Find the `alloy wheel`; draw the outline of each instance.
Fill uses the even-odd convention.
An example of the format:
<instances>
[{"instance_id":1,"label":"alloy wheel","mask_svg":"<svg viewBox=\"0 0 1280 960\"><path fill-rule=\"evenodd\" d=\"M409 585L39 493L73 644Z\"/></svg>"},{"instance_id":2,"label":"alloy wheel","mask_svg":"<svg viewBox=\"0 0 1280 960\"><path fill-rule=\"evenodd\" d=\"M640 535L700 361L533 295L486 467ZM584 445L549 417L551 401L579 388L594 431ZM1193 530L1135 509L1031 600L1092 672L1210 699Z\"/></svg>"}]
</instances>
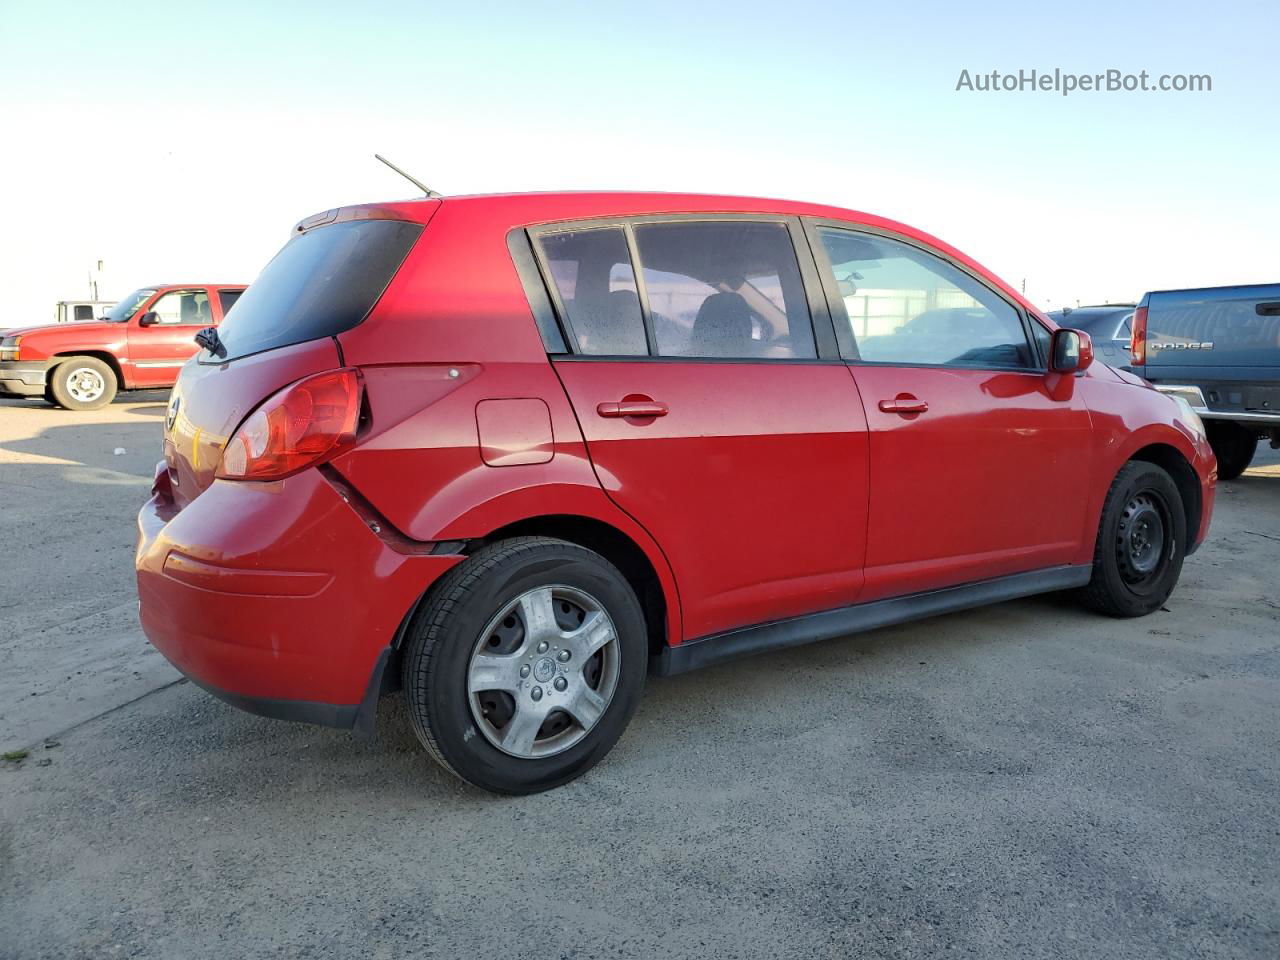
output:
<instances>
[{"instance_id":1,"label":"alloy wheel","mask_svg":"<svg viewBox=\"0 0 1280 960\"><path fill-rule=\"evenodd\" d=\"M618 683L621 650L614 623L601 603L583 591L564 585L535 587L510 601L492 618L474 645L467 672L468 691L472 714L482 734L494 747L517 758L551 757L574 746L593 729L608 707Z\"/></svg>"}]
</instances>

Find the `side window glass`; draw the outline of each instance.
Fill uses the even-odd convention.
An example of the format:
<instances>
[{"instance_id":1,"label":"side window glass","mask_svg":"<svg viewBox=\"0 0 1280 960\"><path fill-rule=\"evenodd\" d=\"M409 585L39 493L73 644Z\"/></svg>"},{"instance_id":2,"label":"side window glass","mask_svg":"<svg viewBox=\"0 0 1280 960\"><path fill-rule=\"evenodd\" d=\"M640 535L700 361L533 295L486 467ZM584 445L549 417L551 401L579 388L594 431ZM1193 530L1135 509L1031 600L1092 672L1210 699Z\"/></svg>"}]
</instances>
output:
<instances>
[{"instance_id":1,"label":"side window glass","mask_svg":"<svg viewBox=\"0 0 1280 960\"><path fill-rule=\"evenodd\" d=\"M1037 346L1040 359L1031 365L1040 366L1047 363L1049 356L1051 337L1050 331L1033 318L1030 324L1033 339Z\"/></svg>"},{"instance_id":2,"label":"side window glass","mask_svg":"<svg viewBox=\"0 0 1280 960\"><path fill-rule=\"evenodd\" d=\"M549 271L578 353L611 356L640 356L649 354L641 309L625 234L620 226L559 232L541 235L538 244Z\"/></svg>"},{"instance_id":3,"label":"side window glass","mask_svg":"<svg viewBox=\"0 0 1280 960\"><path fill-rule=\"evenodd\" d=\"M240 290L219 290L218 295L221 308L224 317L231 308L240 297L244 291Z\"/></svg>"},{"instance_id":4,"label":"side window glass","mask_svg":"<svg viewBox=\"0 0 1280 960\"><path fill-rule=\"evenodd\" d=\"M207 292L203 290L172 291L162 296L149 308L149 312L154 312L160 324L175 325L207 326L213 322Z\"/></svg>"},{"instance_id":5,"label":"side window glass","mask_svg":"<svg viewBox=\"0 0 1280 960\"><path fill-rule=\"evenodd\" d=\"M1017 310L969 275L941 259L908 244L875 235L834 228L818 228L846 316L836 321L848 323L857 347L859 359L868 362L991 368L1028 368L1036 366Z\"/></svg>"},{"instance_id":6,"label":"side window glass","mask_svg":"<svg viewBox=\"0 0 1280 960\"><path fill-rule=\"evenodd\" d=\"M670 356L780 359L817 357L812 326L797 259L785 223L723 221L636 224L636 242L659 355Z\"/></svg>"}]
</instances>

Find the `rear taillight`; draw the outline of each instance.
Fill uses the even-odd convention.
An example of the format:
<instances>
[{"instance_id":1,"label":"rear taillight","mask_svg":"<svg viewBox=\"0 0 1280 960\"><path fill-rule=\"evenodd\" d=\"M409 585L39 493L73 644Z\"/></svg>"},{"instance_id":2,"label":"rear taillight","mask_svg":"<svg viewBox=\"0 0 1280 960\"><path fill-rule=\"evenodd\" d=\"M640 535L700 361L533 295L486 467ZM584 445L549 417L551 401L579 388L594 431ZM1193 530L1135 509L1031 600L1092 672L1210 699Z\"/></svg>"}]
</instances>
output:
<instances>
[{"instance_id":1,"label":"rear taillight","mask_svg":"<svg viewBox=\"0 0 1280 960\"><path fill-rule=\"evenodd\" d=\"M354 445L361 406L362 384L358 370L347 368L318 374L296 382L270 397L247 418L225 446L217 474L221 479L276 480L329 460Z\"/></svg>"},{"instance_id":2,"label":"rear taillight","mask_svg":"<svg viewBox=\"0 0 1280 960\"><path fill-rule=\"evenodd\" d=\"M1136 308L1132 322L1132 332L1130 345L1131 361L1134 365L1145 365L1148 310L1146 306Z\"/></svg>"}]
</instances>

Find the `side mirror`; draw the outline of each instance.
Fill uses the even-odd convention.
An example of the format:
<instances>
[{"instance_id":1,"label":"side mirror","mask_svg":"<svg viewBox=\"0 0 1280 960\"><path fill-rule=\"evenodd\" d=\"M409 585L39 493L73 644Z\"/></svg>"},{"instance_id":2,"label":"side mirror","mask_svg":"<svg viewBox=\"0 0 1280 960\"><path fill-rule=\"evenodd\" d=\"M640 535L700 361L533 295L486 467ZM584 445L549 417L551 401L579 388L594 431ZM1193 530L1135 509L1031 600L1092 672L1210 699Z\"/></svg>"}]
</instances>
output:
<instances>
[{"instance_id":1,"label":"side mirror","mask_svg":"<svg viewBox=\"0 0 1280 960\"><path fill-rule=\"evenodd\" d=\"M1054 331L1050 347L1050 371L1057 373L1075 373L1082 372L1090 366L1094 358L1092 343L1088 334L1079 330L1064 328Z\"/></svg>"},{"instance_id":2,"label":"side mirror","mask_svg":"<svg viewBox=\"0 0 1280 960\"><path fill-rule=\"evenodd\" d=\"M140 316L137 324L141 327L147 327L159 323L159 318L157 313L153 311L148 311Z\"/></svg>"}]
</instances>

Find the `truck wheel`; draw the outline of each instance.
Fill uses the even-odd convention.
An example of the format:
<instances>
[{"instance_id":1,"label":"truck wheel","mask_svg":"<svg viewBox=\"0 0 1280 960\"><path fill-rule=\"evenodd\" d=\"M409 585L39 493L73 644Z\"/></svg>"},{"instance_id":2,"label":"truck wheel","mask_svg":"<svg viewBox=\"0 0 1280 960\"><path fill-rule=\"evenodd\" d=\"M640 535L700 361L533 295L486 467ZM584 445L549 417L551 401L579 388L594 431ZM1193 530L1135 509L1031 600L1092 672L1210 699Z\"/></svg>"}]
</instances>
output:
<instances>
[{"instance_id":1,"label":"truck wheel","mask_svg":"<svg viewBox=\"0 0 1280 960\"><path fill-rule=\"evenodd\" d=\"M1178 580L1182 566L1187 536L1184 506L1174 481L1162 468L1150 463L1132 460L1119 471L1106 497L1095 547L1092 578L1079 594L1085 606L1113 617L1138 617L1155 611L1167 600Z\"/></svg>"},{"instance_id":2,"label":"truck wheel","mask_svg":"<svg viewBox=\"0 0 1280 960\"><path fill-rule=\"evenodd\" d=\"M1238 478L1249 466L1255 453L1258 440L1257 434L1238 423L1230 421L1219 421L1211 420L1206 423L1208 439L1218 461L1218 477L1222 480L1232 480Z\"/></svg>"},{"instance_id":3,"label":"truck wheel","mask_svg":"<svg viewBox=\"0 0 1280 960\"><path fill-rule=\"evenodd\" d=\"M76 356L63 361L49 373L50 391L56 403L70 410L90 410L100 408L111 402L117 391L117 379L112 369L103 361L94 357Z\"/></svg>"},{"instance_id":4,"label":"truck wheel","mask_svg":"<svg viewBox=\"0 0 1280 960\"><path fill-rule=\"evenodd\" d=\"M53 393L52 384L52 376L55 368L48 371L47 376L48 378L43 391L43 396L45 401L52 406L59 407L60 405Z\"/></svg>"},{"instance_id":5,"label":"truck wheel","mask_svg":"<svg viewBox=\"0 0 1280 960\"><path fill-rule=\"evenodd\" d=\"M639 703L647 668L647 635L643 613L631 587L614 566L596 553L563 541L539 537L518 537L485 546L443 577L410 625L402 669L405 697L416 734L433 757L455 775L479 787L502 794L527 794L547 790L577 777L603 758L618 740Z\"/></svg>"}]
</instances>

